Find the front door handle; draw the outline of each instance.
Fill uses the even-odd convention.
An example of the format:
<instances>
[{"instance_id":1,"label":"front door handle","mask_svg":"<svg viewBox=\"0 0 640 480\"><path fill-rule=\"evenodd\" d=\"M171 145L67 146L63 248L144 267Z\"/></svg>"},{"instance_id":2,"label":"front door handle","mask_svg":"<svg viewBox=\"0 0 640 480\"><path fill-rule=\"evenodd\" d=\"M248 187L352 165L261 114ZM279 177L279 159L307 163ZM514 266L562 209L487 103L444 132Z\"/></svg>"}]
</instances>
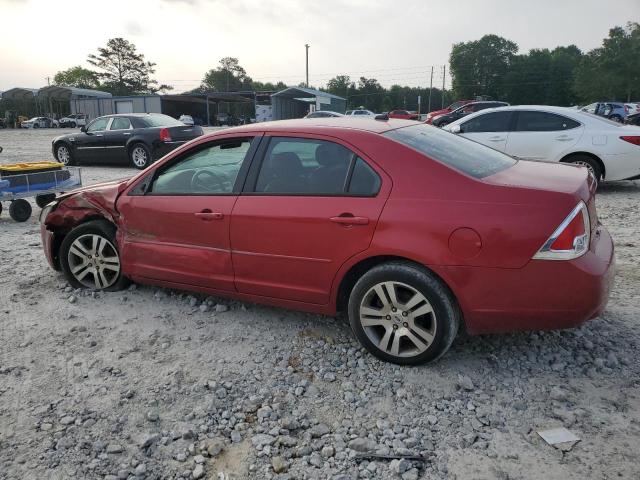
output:
<instances>
[{"instance_id":1,"label":"front door handle","mask_svg":"<svg viewBox=\"0 0 640 480\"><path fill-rule=\"evenodd\" d=\"M223 219L224 215L221 213L217 212L213 212L209 209L205 209L200 212L195 213L194 215L198 218L204 221L218 220Z\"/></svg>"},{"instance_id":2,"label":"front door handle","mask_svg":"<svg viewBox=\"0 0 640 480\"><path fill-rule=\"evenodd\" d=\"M350 214L342 214L342 215L329 218L332 222L344 225L367 225L369 222L369 218L365 217L354 216Z\"/></svg>"},{"instance_id":3,"label":"front door handle","mask_svg":"<svg viewBox=\"0 0 640 480\"><path fill-rule=\"evenodd\" d=\"M489 138L489 140L493 142L503 141L507 138L498 136L494 136Z\"/></svg>"}]
</instances>

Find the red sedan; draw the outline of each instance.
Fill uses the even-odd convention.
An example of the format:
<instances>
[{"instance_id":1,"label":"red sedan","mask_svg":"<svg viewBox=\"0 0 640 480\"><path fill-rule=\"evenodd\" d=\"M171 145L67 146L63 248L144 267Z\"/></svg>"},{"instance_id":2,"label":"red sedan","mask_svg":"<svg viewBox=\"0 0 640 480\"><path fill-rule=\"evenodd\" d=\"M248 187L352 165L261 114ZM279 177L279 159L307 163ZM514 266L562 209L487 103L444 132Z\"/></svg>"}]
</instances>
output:
<instances>
[{"instance_id":1,"label":"red sedan","mask_svg":"<svg viewBox=\"0 0 640 480\"><path fill-rule=\"evenodd\" d=\"M388 118L400 119L409 120L419 120L420 116L419 114L410 112L406 110L392 110L387 114Z\"/></svg>"},{"instance_id":2,"label":"red sedan","mask_svg":"<svg viewBox=\"0 0 640 480\"><path fill-rule=\"evenodd\" d=\"M429 112L424 123L431 124L434 118L438 116L446 114L458 109L462 106L472 102L475 100L461 100L456 102L443 109Z\"/></svg>"},{"instance_id":3,"label":"red sedan","mask_svg":"<svg viewBox=\"0 0 640 480\"><path fill-rule=\"evenodd\" d=\"M437 359L448 349L462 324L471 333L573 327L603 312L613 277L614 251L610 235L597 219L594 200L595 184L582 167L519 160L430 126L398 120L373 120L332 118L255 124L212 133L185 144L130 180L88 187L60 197L44 209L41 217L44 251L53 268L62 269L72 286L116 291L132 281L331 315L346 310L357 338L375 355L390 362L413 364Z\"/></svg>"}]
</instances>

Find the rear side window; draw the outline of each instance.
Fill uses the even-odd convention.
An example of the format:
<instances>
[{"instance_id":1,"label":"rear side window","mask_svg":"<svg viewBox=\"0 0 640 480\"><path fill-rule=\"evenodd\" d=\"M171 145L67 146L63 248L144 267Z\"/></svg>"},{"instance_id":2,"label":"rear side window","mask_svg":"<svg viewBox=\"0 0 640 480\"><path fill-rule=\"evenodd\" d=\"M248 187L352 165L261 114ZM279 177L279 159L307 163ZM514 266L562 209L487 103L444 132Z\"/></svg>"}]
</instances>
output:
<instances>
[{"instance_id":1,"label":"rear side window","mask_svg":"<svg viewBox=\"0 0 640 480\"><path fill-rule=\"evenodd\" d=\"M483 178L515 165L516 160L502 153L480 144L457 136L451 133L424 124L420 124L393 130L383 134L389 138L410 147L426 156L439 161L459 171L476 178Z\"/></svg>"},{"instance_id":2,"label":"rear side window","mask_svg":"<svg viewBox=\"0 0 640 480\"><path fill-rule=\"evenodd\" d=\"M115 117L112 122L110 128L110 130L124 130L129 129L131 125L129 119L124 117Z\"/></svg>"},{"instance_id":3,"label":"rear side window","mask_svg":"<svg viewBox=\"0 0 640 480\"><path fill-rule=\"evenodd\" d=\"M475 117L461 124L461 133L501 132L505 132L509 131L513 112L507 111L489 113Z\"/></svg>"},{"instance_id":4,"label":"rear side window","mask_svg":"<svg viewBox=\"0 0 640 480\"><path fill-rule=\"evenodd\" d=\"M271 140L260 168L255 188L256 193L287 195L311 195L334 196L348 195L371 196L376 195L380 187L380 178L365 162L344 146L332 142L316 139L275 137Z\"/></svg>"},{"instance_id":5,"label":"rear side window","mask_svg":"<svg viewBox=\"0 0 640 480\"><path fill-rule=\"evenodd\" d=\"M515 129L517 131L558 131L571 129L580 126L580 123L564 116L547 112L531 111L519 111Z\"/></svg>"}]
</instances>

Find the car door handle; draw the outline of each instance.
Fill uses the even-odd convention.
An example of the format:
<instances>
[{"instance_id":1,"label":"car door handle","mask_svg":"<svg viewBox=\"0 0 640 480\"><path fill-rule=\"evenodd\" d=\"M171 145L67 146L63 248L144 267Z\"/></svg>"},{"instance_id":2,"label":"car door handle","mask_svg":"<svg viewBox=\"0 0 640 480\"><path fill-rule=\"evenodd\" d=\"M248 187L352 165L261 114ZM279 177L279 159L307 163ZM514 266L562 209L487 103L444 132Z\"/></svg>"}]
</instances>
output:
<instances>
[{"instance_id":1,"label":"car door handle","mask_svg":"<svg viewBox=\"0 0 640 480\"><path fill-rule=\"evenodd\" d=\"M194 215L198 218L204 221L218 220L223 219L224 215L221 213L217 212L213 212L208 209L203 210L203 211L195 213Z\"/></svg>"},{"instance_id":2,"label":"car door handle","mask_svg":"<svg viewBox=\"0 0 640 480\"><path fill-rule=\"evenodd\" d=\"M489 140L493 142L503 141L507 138L504 137L498 136L494 136L489 138Z\"/></svg>"},{"instance_id":3,"label":"car door handle","mask_svg":"<svg viewBox=\"0 0 640 480\"><path fill-rule=\"evenodd\" d=\"M123 135L131 135L131 133L129 132L124 132Z\"/></svg>"},{"instance_id":4,"label":"car door handle","mask_svg":"<svg viewBox=\"0 0 640 480\"><path fill-rule=\"evenodd\" d=\"M96 137L103 137L103 135L101 134L95 134Z\"/></svg>"},{"instance_id":5,"label":"car door handle","mask_svg":"<svg viewBox=\"0 0 640 480\"><path fill-rule=\"evenodd\" d=\"M554 140L561 141L570 141L574 138L567 135L562 135L554 138L556 139Z\"/></svg>"},{"instance_id":6,"label":"car door handle","mask_svg":"<svg viewBox=\"0 0 640 480\"><path fill-rule=\"evenodd\" d=\"M344 225L367 225L369 222L369 218L365 217L354 216L350 214L342 214L342 215L329 218L332 222Z\"/></svg>"}]
</instances>

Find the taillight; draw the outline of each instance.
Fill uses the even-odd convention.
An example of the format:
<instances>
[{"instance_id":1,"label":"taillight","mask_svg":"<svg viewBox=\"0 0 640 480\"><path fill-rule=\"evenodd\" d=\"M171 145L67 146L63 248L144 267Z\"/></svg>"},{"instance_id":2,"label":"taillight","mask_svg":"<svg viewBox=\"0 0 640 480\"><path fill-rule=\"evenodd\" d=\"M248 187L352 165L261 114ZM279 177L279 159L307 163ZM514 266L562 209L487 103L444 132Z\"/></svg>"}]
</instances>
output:
<instances>
[{"instance_id":1,"label":"taillight","mask_svg":"<svg viewBox=\"0 0 640 480\"><path fill-rule=\"evenodd\" d=\"M164 142L168 142L172 141L172 139L168 128L161 128L160 131L159 136L160 134L160 140Z\"/></svg>"},{"instance_id":2,"label":"taillight","mask_svg":"<svg viewBox=\"0 0 640 480\"><path fill-rule=\"evenodd\" d=\"M621 136L620 139L638 146L640 146L640 136Z\"/></svg>"},{"instance_id":3,"label":"taillight","mask_svg":"<svg viewBox=\"0 0 640 480\"><path fill-rule=\"evenodd\" d=\"M588 211L586 205L581 201L565 219L549 238L538 252L534 255L533 259L558 260L568 260L580 257L588 250L590 241L590 220Z\"/></svg>"}]
</instances>

